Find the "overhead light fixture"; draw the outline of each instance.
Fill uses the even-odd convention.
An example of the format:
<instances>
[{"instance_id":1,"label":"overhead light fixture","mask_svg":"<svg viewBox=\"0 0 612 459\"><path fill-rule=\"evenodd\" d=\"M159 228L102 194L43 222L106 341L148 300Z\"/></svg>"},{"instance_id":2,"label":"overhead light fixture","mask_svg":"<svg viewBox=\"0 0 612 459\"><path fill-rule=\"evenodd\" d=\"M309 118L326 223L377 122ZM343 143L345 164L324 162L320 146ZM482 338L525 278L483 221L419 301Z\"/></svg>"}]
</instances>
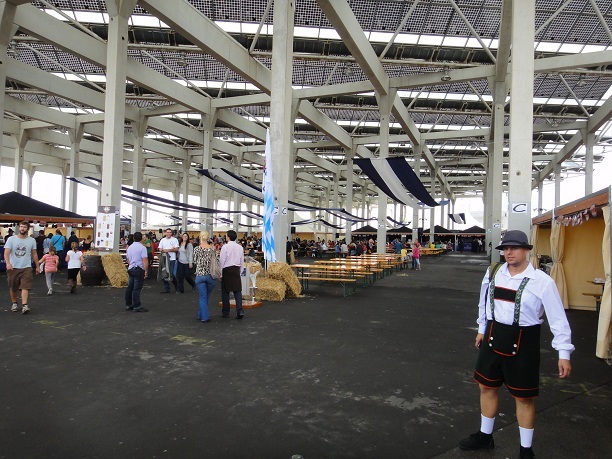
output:
<instances>
[{"instance_id":1,"label":"overhead light fixture","mask_svg":"<svg viewBox=\"0 0 612 459\"><path fill-rule=\"evenodd\" d=\"M441 81L449 81L451 80L451 76L449 74L449 66L444 66L443 69L443 74L441 78Z\"/></svg>"},{"instance_id":2,"label":"overhead light fixture","mask_svg":"<svg viewBox=\"0 0 612 459\"><path fill-rule=\"evenodd\" d=\"M177 65L181 67L186 67L187 65L186 56L184 52L181 52L181 54L177 61Z\"/></svg>"},{"instance_id":3,"label":"overhead light fixture","mask_svg":"<svg viewBox=\"0 0 612 459\"><path fill-rule=\"evenodd\" d=\"M577 86L584 86L586 83L585 79L586 75L584 73L580 73L582 74L579 74L579 78L577 84Z\"/></svg>"},{"instance_id":4,"label":"overhead light fixture","mask_svg":"<svg viewBox=\"0 0 612 459\"><path fill-rule=\"evenodd\" d=\"M345 76L352 76L354 73L353 69L351 65L352 64L347 64L344 69L344 72Z\"/></svg>"}]
</instances>

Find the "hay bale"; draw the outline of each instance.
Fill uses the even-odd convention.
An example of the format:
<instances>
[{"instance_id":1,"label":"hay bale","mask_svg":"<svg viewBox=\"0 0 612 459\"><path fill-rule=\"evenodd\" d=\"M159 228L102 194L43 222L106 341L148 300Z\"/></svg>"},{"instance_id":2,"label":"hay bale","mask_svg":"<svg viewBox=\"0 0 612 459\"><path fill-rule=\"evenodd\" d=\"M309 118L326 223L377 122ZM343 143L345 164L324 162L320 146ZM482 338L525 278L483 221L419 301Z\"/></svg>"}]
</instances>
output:
<instances>
[{"instance_id":1,"label":"hay bale","mask_svg":"<svg viewBox=\"0 0 612 459\"><path fill-rule=\"evenodd\" d=\"M257 262L245 262L244 265L250 273L254 274L256 272L262 271L262 267L261 263Z\"/></svg>"},{"instance_id":2,"label":"hay bale","mask_svg":"<svg viewBox=\"0 0 612 459\"><path fill-rule=\"evenodd\" d=\"M283 262L274 262L268 264L266 275L267 278L281 280L286 286L286 298L296 298L301 296L301 285L297 277L289 265Z\"/></svg>"},{"instance_id":3,"label":"hay bale","mask_svg":"<svg viewBox=\"0 0 612 459\"><path fill-rule=\"evenodd\" d=\"M255 298L258 300L283 301L285 297L286 287L285 283L279 280L263 277L257 279L257 288L255 292Z\"/></svg>"},{"instance_id":4,"label":"hay bale","mask_svg":"<svg viewBox=\"0 0 612 459\"><path fill-rule=\"evenodd\" d=\"M106 275L109 280L111 286L120 288L128 286L128 279L127 268L124 263L122 256L118 253L110 253L102 255L102 264Z\"/></svg>"}]
</instances>

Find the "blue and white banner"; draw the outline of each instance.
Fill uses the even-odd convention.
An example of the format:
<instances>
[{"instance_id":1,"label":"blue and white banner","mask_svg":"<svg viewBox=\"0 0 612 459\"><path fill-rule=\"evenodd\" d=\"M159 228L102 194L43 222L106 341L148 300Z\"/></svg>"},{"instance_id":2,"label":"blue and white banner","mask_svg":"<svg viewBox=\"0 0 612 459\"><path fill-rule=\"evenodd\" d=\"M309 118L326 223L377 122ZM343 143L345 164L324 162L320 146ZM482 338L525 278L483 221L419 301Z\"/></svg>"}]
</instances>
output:
<instances>
[{"instance_id":1,"label":"blue and white banner","mask_svg":"<svg viewBox=\"0 0 612 459\"><path fill-rule=\"evenodd\" d=\"M264 255L264 259L272 262L276 262L274 235L273 233L274 215L274 205L273 182L271 152L270 147L269 128L266 133L265 158L263 172L262 190L264 201L263 229L262 234L262 248Z\"/></svg>"},{"instance_id":2,"label":"blue and white banner","mask_svg":"<svg viewBox=\"0 0 612 459\"><path fill-rule=\"evenodd\" d=\"M465 224L466 222L465 217L465 213L451 214L450 212L448 215L453 222L459 224Z\"/></svg>"}]
</instances>

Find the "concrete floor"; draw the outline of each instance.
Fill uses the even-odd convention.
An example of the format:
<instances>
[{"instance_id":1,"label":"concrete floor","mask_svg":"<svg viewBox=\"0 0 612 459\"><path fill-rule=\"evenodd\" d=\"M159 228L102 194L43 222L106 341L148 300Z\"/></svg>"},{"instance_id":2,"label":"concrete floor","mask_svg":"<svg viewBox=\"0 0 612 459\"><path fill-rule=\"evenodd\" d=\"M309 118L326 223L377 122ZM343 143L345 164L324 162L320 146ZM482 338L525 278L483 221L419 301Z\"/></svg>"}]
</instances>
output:
<instances>
[{"instance_id":1,"label":"concrete floor","mask_svg":"<svg viewBox=\"0 0 612 459\"><path fill-rule=\"evenodd\" d=\"M0 277L3 302L0 311L0 406L4 413L0 420L0 458L289 458L296 454L305 458L513 458L518 456L518 433L512 400L504 391L495 433L496 449L482 453L468 453L457 449L458 440L479 429L478 390L471 376L477 353L473 348L478 287L488 262L481 256L473 254L452 254L422 260L423 271L399 271L344 299L340 287L312 285L306 297L247 310L244 321L217 318L220 309L214 306L212 323L196 322L197 293L160 295L161 285L149 279L143 293L143 305L151 310L143 314L123 312L123 290L104 287L81 288L71 296L62 273L52 297L47 297L43 277L38 277L30 299L31 315L11 313L4 273ZM556 376L556 353L550 349L550 330L544 328L542 348L542 385L534 444L536 455L541 458L609 458L612 450L612 367L594 356L597 319L594 312L568 311L575 344L572 378L561 381ZM216 287L211 305L220 299L220 290Z\"/></svg>"}]
</instances>

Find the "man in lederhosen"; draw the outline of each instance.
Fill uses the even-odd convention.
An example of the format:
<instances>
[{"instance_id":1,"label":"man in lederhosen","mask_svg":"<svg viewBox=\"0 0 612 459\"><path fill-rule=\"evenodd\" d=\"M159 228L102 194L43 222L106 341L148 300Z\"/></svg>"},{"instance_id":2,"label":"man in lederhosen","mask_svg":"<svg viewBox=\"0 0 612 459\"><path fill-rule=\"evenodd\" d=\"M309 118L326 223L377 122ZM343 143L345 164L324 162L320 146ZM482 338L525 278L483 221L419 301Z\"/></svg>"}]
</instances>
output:
<instances>
[{"instance_id":1,"label":"man in lederhosen","mask_svg":"<svg viewBox=\"0 0 612 459\"><path fill-rule=\"evenodd\" d=\"M553 334L552 347L559 352L558 369L560 378L567 378L571 373L570 355L574 348L571 342L571 332L555 282L541 270L536 270L529 262L529 252L532 247L525 233L517 230L507 231L496 250L503 250L506 263L491 266L482 280L479 305L478 330L474 345L480 349L474 376L480 390L481 424L480 431L459 442L460 448L465 450L488 449L495 447L492 435L499 402L499 388L504 383L516 402L516 413L520 434L520 459L534 457L532 446L535 416L535 398L539 393L540 331L544 311Z\"/></svg>"}]
</instances>

